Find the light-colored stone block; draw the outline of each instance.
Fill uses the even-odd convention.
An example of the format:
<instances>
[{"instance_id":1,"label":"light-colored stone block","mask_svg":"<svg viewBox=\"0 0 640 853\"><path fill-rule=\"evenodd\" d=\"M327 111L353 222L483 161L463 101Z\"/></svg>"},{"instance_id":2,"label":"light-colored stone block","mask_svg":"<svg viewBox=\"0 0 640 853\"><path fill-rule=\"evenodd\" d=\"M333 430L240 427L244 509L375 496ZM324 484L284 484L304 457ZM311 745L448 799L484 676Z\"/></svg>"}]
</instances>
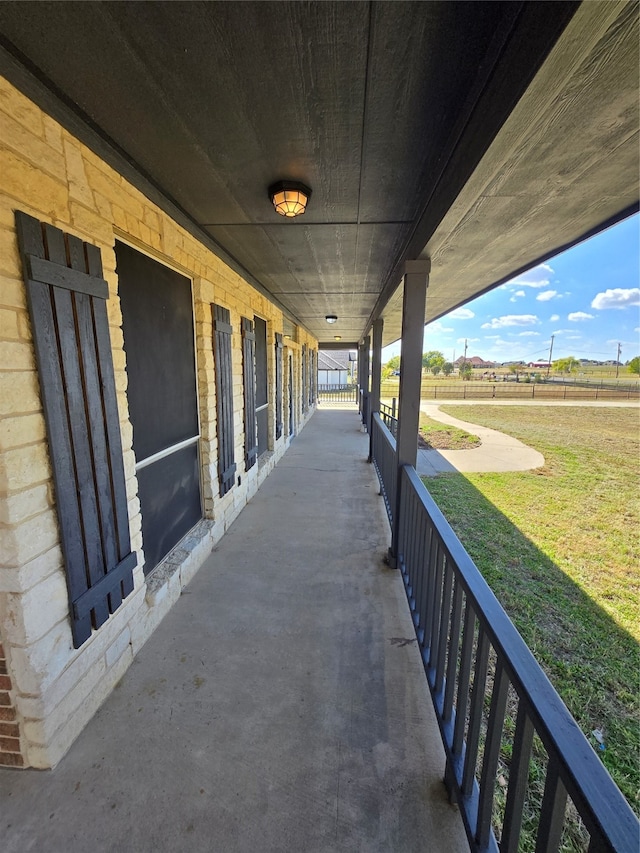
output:
<instances>
[{"instance_id":1,"label":"light-colored stone block","mask_svg":"<svg viewBox=\"0 0 640 853\"><path fill-rule=\"evenodd\" d=\"M41 410L41 402L37 374L33 371L16 371L4 372L0 370L0 416L33 413Z\"/></svg>"},{"instance_id":2,"label":"light-colored stone block","mask_svg":"<svg viewBox=\"0 0 640 853\"><path fill-rule=\"evenodd\" d=\"M131 643L131 635L128 626L117 639L108 648L105 653L105 660L107 668L111 668L130 647Z\"/></svg>"},{"instance_id":3,"label":"light-colored stone block","mask_svg":"<svg viewBox=\"0 0 640 853\"><path fill-rule=\"evenodd\" d=\"M22 279L0 274L0 305L20 309L25 309L27 304L26 301L26 292L24 283ZM2 204L2 199L0 195L0 208Z\"/></svg>"},{"instance_id":4,"label":"light-colored stone block","mask_svg":"<svg viewBox=\"0 0 640 853\"><path fill-rule=\"evenodd\" d=\"M0 419L0 451L44 441L46 432L44 419L41 414L15 416Z\"/></svg>"},{"instance_id":5,"label":"light-colored stone block","mask_svg":"<svg viewBox=\"0 0 640 853\"><path fill-rule=\"evenodd\" d=\"M0 522L9 525L16 525L31 517L49 509L49 489L47 484L41 484L18 493L8 495L0 504Z\"/></svg>"},{"instance_id":6,"label":"light-colored stone block","mask_svg":"<svg viewBox=\"0 0 640 853\"><path fill-rule=\"evenodd\" d=\"M4 608L4 630L7 641L13 645L28 646L44 635L56 624L67 617L69 611L68 594L64 578L59 571L50 575L41 582L22 594L7 593Z\"/></svg>"},{"instance_id":7,"label":"light-colored stone block","mask_svg":"<svg viewBox=\"0 0 640 853\"><path fill-rule=\"evenodd\" d=\"M62 180L52 177L42 168L37 167L12 151L0 148L0 172L3 192L20 202L26 198L36 200L40 210L50 218L67 222L69 217L68 204L68 190L66 184Z\"/></svg>"},{"instance_id":8,"label":"light-colored stone block","mask_svg":"<svg viewBox=\"0 0 640 853\"><path fill-rule=\"evenodd\" d=\"M18 122L27 130L35 136L40 136L43 132L43 113L36 105L7 81L0 77L0 111Z\"/></svg>"}]
</instances>

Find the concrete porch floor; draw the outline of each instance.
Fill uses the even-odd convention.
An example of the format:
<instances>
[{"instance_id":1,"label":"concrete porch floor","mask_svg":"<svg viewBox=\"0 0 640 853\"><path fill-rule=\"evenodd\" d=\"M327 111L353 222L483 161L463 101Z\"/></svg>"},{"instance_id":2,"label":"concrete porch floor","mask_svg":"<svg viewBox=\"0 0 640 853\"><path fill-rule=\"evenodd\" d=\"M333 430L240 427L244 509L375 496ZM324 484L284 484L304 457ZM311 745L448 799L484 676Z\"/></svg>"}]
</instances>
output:
<instances>
[{"instance_id":1,"label":"concrete porch floor","mask_svg":"<svg viewBox=\"0 0 640 853\"><path fill-rule=\"evenodd\" d=\"M469 850L457 810L448 804L442 781L444 758L399 574L382 564L388 541L388 525L373 468L366 461L368 442L354 410L319 410L216 548L136 659L121 682L54 771L0 771L0 845L4 853L84 853L90 851L277 851L454 852Z\"/></svg>"}]
</instances>

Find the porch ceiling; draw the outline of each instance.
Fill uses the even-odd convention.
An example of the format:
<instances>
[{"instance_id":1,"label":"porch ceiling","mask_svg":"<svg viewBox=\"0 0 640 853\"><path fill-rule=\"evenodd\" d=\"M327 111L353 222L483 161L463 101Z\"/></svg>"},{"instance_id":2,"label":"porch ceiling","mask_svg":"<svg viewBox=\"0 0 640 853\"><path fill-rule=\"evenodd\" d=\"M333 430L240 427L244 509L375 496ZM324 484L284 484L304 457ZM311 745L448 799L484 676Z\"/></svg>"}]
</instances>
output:
<instances>
[{"instance_id":1,"label":"porch ceiling","mask_svg":"<svg viewBox=\"0 0 640 853\"><path fill-rule=\"evenodd\" d=\"M385 316L385 345L400 336L401 268L405 259L430 255L433 266L425 319L431 320L629 212L638 204L638 2L356 2L0 3L0 70L37 100L60 104L60 116L82 116L91 142L139 173L140 188L152 187L231 264L269 294L323 343L351 346L361 338L377 315ZM292 222L276 216L267 197L267 186L281 178L300 179L314 190L306 215ZM334 327L324 323L326 313L339 316Z\"/></svg>"}]
</instances>

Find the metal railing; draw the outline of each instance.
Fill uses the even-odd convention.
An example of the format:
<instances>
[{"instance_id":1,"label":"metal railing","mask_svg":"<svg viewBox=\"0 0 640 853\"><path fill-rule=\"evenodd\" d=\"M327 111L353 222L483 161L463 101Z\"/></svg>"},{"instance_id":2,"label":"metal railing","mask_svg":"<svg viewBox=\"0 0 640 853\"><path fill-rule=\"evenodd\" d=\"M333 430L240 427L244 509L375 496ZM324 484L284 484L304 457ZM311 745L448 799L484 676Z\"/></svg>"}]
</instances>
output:
<instances>
[{"instance_id":1,"label":"metal railing","mask_svg":"<svg viewBox=\"0 0 640 853\"><path fill-rule=\"evenodd\" d=\"M386 427L395 438L397 435L397 424L398 424L396 408L396 400L393 398L391 407L383 403L380 404L380 415Z\"/></svg>"},{"instance_id":2,"label":"metal railing","mask_svg":"<svg viewBox=\"0 0 640 853\"><path fill-rule=\"evenodd\" d=\"M584 848L592 853L637 851L640 828L633 812L419 478L414 468L402 466L396 483L393 473L395 442L379 416L373 414L372 455L392 525L389 498L391 491L400 488L397 554L425 670L446 754L446 783L451 796L459 805L471 850L514 853L520 849L524 809L532 811L529 783L531 755L542 751L543 792L533 820L536 853L551 853L560 849L568 795L590 837ZM495 791L506 787L506 796L498 809Z\"/></svg>"},{"instance_id":3,"label":"metal railing","mask_svg":"<svg viewBox=\"0 0 640 853\"><path fill-rule=\"evenodd\" d=\"M358 403L358 385L337 385L317 384L317 392L318 402L343 402Z\"/></svg>"},{"instance_id":4,"label":"metal railing","mask_svg":"<svg viewBox=\"0 0 640 853\"><path fill-rule=\"evenodd\" d=\"M444 400L467 399L472 400L494 399L579 400L640 400L640 393L636 387L603 388L594 384L564 384L553 382L528 383L522 380L505 382L489 383L478 380L453 384L423 384L420 397L424 401L433 399ZM398 385L384 382L381 386L381 395L388 398L398 393Z\"/></svg>"},{"instance_id":5,"label":"metal railing","mask_svg":"<svg viewBox=\"0 0 640 853\"><path fill-rule=\"evenodd\" d=\"M360 391L360 408L361 418L362 422L366 429L368 429L369 419L370 392L362 389Z\"/></svg>"},{"instance_id":6,"label":"metal railing","mask_svg":"<svg viewBox=\"0 0 640 853\"><path fill-rule=\"evenodd\" d=\"M373 413L371 431L371 459L377 472L380 484L380 493L384 500L390 524L393 524L393 517L396 511L397 481L396 441L394 436L385 425L379 413Z\"/></svg>"}]
</instances>

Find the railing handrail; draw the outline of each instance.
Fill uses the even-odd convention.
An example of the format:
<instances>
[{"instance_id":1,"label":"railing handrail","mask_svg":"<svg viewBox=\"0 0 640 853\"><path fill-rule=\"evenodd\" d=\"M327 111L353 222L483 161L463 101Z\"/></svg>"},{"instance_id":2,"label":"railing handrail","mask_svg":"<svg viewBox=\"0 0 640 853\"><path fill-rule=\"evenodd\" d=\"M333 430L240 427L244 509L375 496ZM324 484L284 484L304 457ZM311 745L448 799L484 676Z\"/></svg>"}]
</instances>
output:
<instances>
[{"instance_id":1,"label":"railing handrail","mask_svg":"<svg viewBox=\"0 0 640 853\"><path fill-rule=\"evenodd\" d=\"M549 755L557 759L560 765L560 776L591 836L595 832L610 844L613 851L631 851L638 842L638 821L629 805L535 658L413 468L402 465L400 489L404 487L405 480L411 485L437 531L445 550L483 628L496 652L502 657L502 664L519 697L524 698L535 728Z\"/></svg>"}]
</instances>

